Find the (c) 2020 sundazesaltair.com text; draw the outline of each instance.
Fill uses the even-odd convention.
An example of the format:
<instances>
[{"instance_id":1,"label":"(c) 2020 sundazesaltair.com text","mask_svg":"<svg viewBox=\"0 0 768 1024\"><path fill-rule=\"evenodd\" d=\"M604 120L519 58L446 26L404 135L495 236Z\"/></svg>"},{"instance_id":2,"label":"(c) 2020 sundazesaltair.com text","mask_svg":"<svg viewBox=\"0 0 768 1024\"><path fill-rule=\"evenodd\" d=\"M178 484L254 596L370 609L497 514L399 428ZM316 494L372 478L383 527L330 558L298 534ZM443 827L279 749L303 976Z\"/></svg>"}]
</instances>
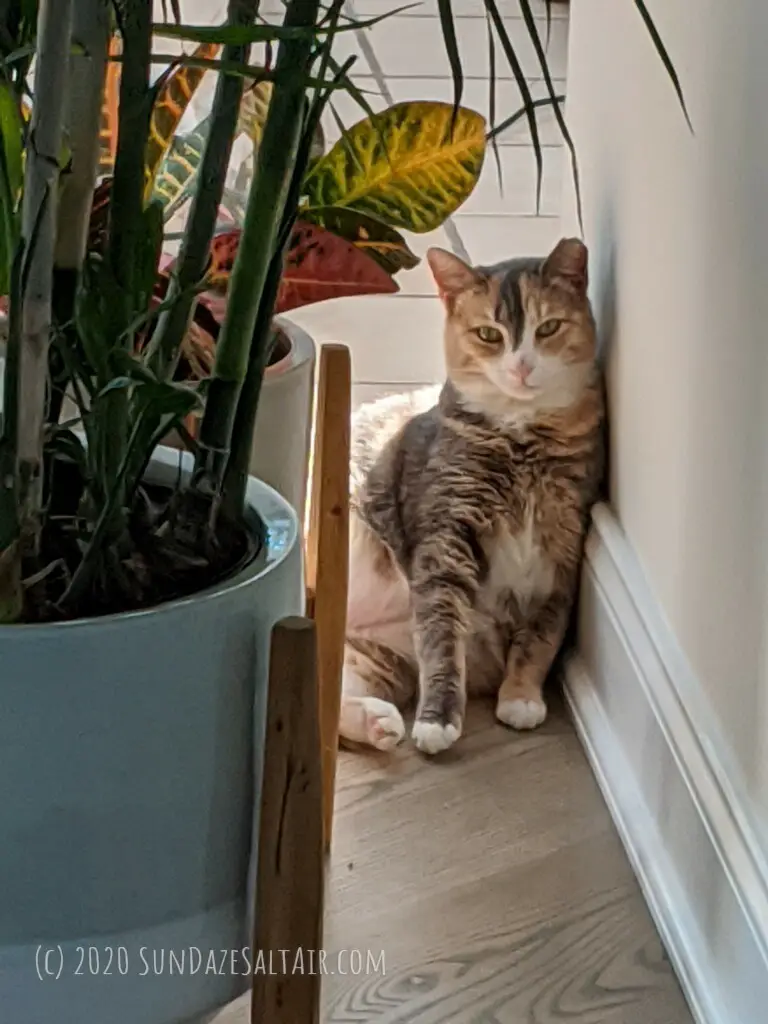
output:
<instances>
[{"instance_id":1,"label":"(c) 2020 sundazesaltair.com text","mask_svg":"<svg viewBox=\"0 0 768 1024\"><path fill-rule=\"evenodd\" d=\"M178 949L141 947L132 950L125 946L78 946L67 952L61 945L41 946L36 951L36 969L39 980L60 980L63 976L90 977L160 976L165 975L188 976L203 974L246 976L308 974L352 976L386 974L385 951L346 949L334 951L302 948L253 951L249 948L208 950L193 946Z\"/></svg>"}]
</instances>

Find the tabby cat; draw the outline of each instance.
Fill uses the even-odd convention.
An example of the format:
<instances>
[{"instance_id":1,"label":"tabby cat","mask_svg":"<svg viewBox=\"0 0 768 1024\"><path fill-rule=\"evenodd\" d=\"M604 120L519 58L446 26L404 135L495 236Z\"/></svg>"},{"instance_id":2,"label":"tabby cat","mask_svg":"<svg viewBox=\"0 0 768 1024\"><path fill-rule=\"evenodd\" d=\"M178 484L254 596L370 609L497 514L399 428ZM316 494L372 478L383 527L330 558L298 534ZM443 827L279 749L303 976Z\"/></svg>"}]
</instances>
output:
<instances>
[{"instance_id":1,"label":"tabby cat","mask_svg":"<svg viewBox=\"0 0 768 1024\"><path fill-rule=\"evenodd\" d=\"M546 719L543 684L562 642L574 600L589 511L597 496L603 465L603 393L596 362L595 326L587 294L587 249L578 239L563 239L545 259L516 259L490 267L470 267L453 254L433 247L426 256L446 311L445 340L447 383L440 389L382 400L361 411L354 425L349 602L340 727L341 738L388 751L401 741L405 732L401 710L416 702L412 739L420 750L430 755L451 747L461 734L467 693L495 695L497 719L516 729L534 729Z\"/></svg>"}]
</instances>

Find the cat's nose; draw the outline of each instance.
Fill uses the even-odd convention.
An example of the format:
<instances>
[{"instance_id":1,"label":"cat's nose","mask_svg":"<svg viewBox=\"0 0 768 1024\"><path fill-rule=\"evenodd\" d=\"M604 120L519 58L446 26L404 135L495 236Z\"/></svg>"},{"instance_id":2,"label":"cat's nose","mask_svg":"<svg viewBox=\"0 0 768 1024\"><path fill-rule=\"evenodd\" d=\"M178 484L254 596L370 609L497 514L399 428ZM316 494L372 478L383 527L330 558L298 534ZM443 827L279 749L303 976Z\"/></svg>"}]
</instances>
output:
<instances>
[{"instance_id":1,"label":"cat's nose","mask_svg":"<svg viewBox=\"0 0 768 1024\"><path fill-rule=\"evenodd\" d=\"M511 371L511 375L522 383L525 383L532 371L532 369L526 362L520 361Z\"/></svg>"}]
</instances>

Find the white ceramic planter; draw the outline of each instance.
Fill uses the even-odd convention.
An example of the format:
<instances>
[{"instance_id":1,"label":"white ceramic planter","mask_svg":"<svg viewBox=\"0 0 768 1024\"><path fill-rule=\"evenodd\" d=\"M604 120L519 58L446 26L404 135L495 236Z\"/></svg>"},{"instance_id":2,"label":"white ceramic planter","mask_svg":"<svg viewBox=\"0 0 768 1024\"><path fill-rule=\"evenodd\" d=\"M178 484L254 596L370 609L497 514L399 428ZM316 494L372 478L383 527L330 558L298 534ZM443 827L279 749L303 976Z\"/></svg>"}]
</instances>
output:
<instances>
[{"instance_id":1,"label":"white ceramic planter","mask_svg":"<svg viewBox=\"0 0 768 1024\"><path fill-rule=\"evenodd\" d=\"M303 524L306 508L308 467L312 428L316 354L314 341L309 335L289 320L278 318L277 322L289 339L292 348L285 358L268 368L264 379L255 428L251 467L251 473L271 486L290 503Z\"/></svg>"},{"instance_id":2,"label":"white ceramic planter","mask_svg":"<svg viewBox=\"0 0 768 1024\"><path fill-rule=\"evenodd\" d=\"M251 517L266 524L266 543L258 558L232 580L194 596L140 612L55 625L0 627L0 1018L20 1024L77 1024L109 1020L110 1024L179 1024L235 998L248 985L246 957L222 958L221 950L238 950L249 945L249 905L257 824L254 813L260 795L269 633L277 618L303 612L304 602L298 523L293 510L271 488L251 479L246 496ZM159 448L149 474L156 482L170 481L178 469L180 452Z\"/></svg>"}]
</instances>

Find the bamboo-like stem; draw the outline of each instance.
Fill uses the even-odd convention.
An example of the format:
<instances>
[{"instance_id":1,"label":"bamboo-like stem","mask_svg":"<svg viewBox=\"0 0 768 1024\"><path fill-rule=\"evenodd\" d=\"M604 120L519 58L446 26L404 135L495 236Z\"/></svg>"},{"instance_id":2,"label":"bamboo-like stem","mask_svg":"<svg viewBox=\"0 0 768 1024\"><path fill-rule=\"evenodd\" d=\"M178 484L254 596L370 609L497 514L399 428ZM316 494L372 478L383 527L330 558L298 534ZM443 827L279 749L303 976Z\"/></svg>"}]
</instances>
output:
<instances>
[{"instance_id":1,"label":"bamboo-like stem","mask_svg":"<svg viewBox=\"0 0 768 1024\"><path fill-rule=\"evenodd\" d=\"M296 219L303 183L316 141L318 126L330 92L317 92L314 101L307 104L307 114L294 166L291 184L286 201L280 233L281 242L273 254L265 283L254 332L246 377L239 396L232 435L231 449L222 487L221 511L231 520L243 513L255 427L264 374L271 354L274 335L272 316L282 276L285 250L288 245ZM330 57L328 48L321 66L319 78L324 79ZM335 8L336 15L340 9L340 1Z\"/></svg>"},{"instance_id":2,"label":"bamboo-like stem","mask_svg":"<svg viewBox=\"0 0 768 1024\"><path fill-rule=\"evenodd\" d=\"M230 282L227 315L216 345L216 358L201 426L193 482L194 488L214 503L218 500L229 456L239 397L251 362L267 364L264 355L252 351L257 316L272 316L264 294L272 258L278 244L304 124L307 81L311 69L314 41L311 32L281 42L275 67L276 79L259 150L243 228ZM320 0L288 0L283 26L309 28L317 24ZM263 330L255 340L262 348L269 343L269 333Z\"/></svg>"},{"instance_id":3,"label":"bamboo-like stem","mask_svg":"<svg viewBox=\"0 0 768 1024\"><path fill-rule=\"evenodd\" d=\"M143 227L144 157L151 113L152 93L149 84L151 61L152 0L132 0L123 6L120 24L123 40L123 55L119 95L119 125L110 208L110 225L108 259L114 276L124 293L125 310L120 310L124 320L122 328L126 328L136 314L130 305L134 295L136 256Z\"/></svg>"},{"instance_id":4,"label":"bamboo-like stem","mask_svg":"<svg viewBox=\"0 0 768 1024\"><path fill-rule=\"evenodd\" d=\"M241 514L244 506L258 406L265 372L271 355L274 336L272 317L282 277L285 250L289 243L297 212L302 186L311 154L323 102L318 106L308 105L307 116L294 167L291 184L286 201L280 233L281 241L273 253L263 290L251 345L248 368L238 401L232 435L231 449L222 487L221 510L228 518L235 519Z\"/></svg>"},{"instance_id":5,"label":"bamboo-like stem","mask_svg":"<svg viewBox=\"0 0 768 1024\"><path fill-rule=\"evenodd\" d=\"M121 6L120 23L123 48L122 70L120 79L118 136L110 204L110 228L106 256L107 264L120 293L120 307L114 310L105 344L109 349L118 346L132 347L133 337L128 329L137 314L136 269L144 225L144 157L151 113L152 95L150 84L152 25L152 0L133 0ZM128 395L126 389L115 389L104 397L95 428L97 447L92 459L102 498L118 487L118 495L106 534L110 540L120 535L124 526L125 507L121 470L126 454L130 424Z\"/></svg>"},{"instance_id":6,"label":"bamboo-like stem","mask_svg":"<svg viewBox=\"0 0 768 1024\"><path fill-rule=\"evenodd\" d=\"M221 510L229 520L236 520L243 513L258 406L264 377L273 346L272 312L283 271L283 250L273 256L257 320L252 348L253 357L250 362L238 401L232 434L232 444L222 487ZM267 344L261 340L267 334Z\"/></svg>"},{"instance_id":7,"label":"bamboo-like stem","mask_svg":"<svg viewBox=\"0 0 768 1024\"><path fill-rule=\"evenodd\" d=\"M71 161L71 172L63 181L58 211L53 292L53 306L56 322L60 325L69 323L73 317L78 274L85 256L93 195L98 173L100 113L106 70L111 18L110 0L78 0L73 13L72 39L83 49L70 55L70 85L66 120ZM52 388L48 412L49 422L58 423L67 381L61 356L55 346L50 351L50 378L57 385ZM70 327L67 332L66 344L76 344L75 330Z\"/></svg>"},{"instance_id":8,"label":"bamboo-like stem","mask_svg":"<svg viewBox=\"0 0 768 1024\"><path fill-rule=\"evenodd\" d=\"M26 279L23 283L21 335L18 371L18 387L16 471L18 483L19 523L22 539L36 545L39 535L42 500L42 464L51 320L52 279L57 211L57 195L68 79L73 0L40 0L38 23L36 93L27 151L22 218L22 235L26 249Z\"/></svg>"},{"instance_id":9,"label":"bamboo-like stem","mask_svg":"<svg viewBox=\"0 0 768 1024\"><path fill-rule=\"evenodd\" d=\"M243 95L244 81L241 76L222 74L218 78L207 137L175 274L171 281L167 298L177 300L160 317L149 348L150 365L161 377L171 376L175 368L181 344L190 326L197 299L192 290L204 275L222 198ZM252 25L258 12L259 0L229 0L227 24L234 26ZM250 46L226 46L222 55L222 63L247 64Z\"/></svg>"},{"instance_id":10,"label":"bamboo-like stem","mask_svg":"<svg viewBox=\"0 0 768 1024\"><path fill-rule=\"evenodd\" d=\"M73 13L72 40L83 49L70 55L70 82L66 121L71 164L70 172L63 181L59 208L55 255L56 268L80 269L85 255L93 196L98 173L100 116L106 71L111 19L110 0L77 0Z\"/></svg>"}]
</instances>

